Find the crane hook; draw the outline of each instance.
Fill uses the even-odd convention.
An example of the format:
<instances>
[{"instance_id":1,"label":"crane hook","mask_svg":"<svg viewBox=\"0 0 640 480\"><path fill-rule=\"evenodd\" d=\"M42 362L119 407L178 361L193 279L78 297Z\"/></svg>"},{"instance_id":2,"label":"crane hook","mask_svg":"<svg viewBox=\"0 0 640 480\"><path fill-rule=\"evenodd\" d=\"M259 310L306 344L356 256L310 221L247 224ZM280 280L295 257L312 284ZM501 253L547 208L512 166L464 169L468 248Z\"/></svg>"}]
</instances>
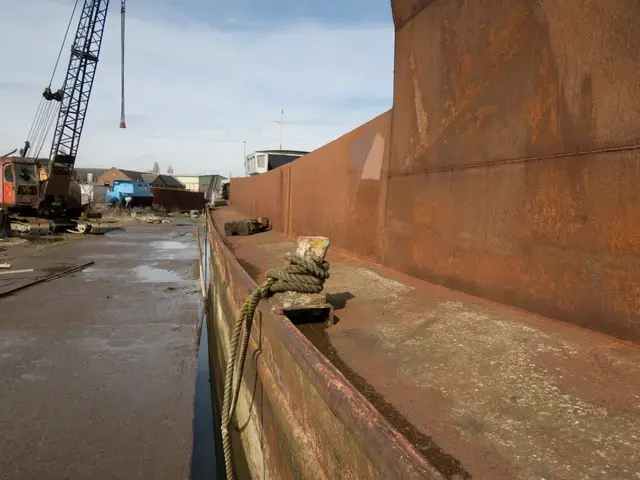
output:
<instances>
[{"instance_id":1,"label":"crane hook","mask_svg":"<svg viewBox=\"0 0 640 480\"><path fill-rule=\"evenodd\" d=\"M124 129L126 128L125 115L125 103L124 82L124 78L125 44L125 22L126 4L126 0L122 0L121 3L121 111L120 128Z\"/></svg>"}]
</instances>

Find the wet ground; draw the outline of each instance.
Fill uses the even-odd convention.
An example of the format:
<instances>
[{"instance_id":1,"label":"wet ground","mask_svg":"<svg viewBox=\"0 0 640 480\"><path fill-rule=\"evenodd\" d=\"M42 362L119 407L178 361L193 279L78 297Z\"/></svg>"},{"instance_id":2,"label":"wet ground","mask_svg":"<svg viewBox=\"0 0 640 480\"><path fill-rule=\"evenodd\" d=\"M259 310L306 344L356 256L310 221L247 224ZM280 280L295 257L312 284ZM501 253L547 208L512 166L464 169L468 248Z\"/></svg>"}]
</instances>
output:
<instances>
[{"instance_id":1,"label":"wet ground","mask_svg":"<svg viewBox=\"0 0 640 480\"><path fill-rule=\"evenodd\" d=\"M196 370L196 319L200 301L194 224L182 222L182 226L170 225L130 226L123 232L37 246L29 244L4 250L0 261L9 261L15 269L34 268L34 273L2 279L0 291L11 288L6 282L20 283L47 273L91 261L96 262L81 272L27 288L0 301L0 478L5 479L47 478L136 479L189 479L192 448L194 389Z\"/></svg>"}]
</instances>

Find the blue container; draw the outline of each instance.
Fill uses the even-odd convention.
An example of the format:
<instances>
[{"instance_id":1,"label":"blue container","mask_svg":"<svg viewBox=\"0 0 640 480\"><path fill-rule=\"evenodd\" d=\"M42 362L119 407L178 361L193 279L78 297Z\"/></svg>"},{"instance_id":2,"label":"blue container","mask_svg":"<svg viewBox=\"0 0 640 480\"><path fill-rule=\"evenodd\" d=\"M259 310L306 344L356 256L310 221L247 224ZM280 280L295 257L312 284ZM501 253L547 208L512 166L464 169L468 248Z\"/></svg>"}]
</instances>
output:
<instances>
[{"instance_id":1,"label":"blue container","mask_svg":"<svg viewBox=\"0 0 640 480\"><path fill-rule=\"evenodd\" d=\"M151 206L153 202L153 196L150 185L145 182L139 182L127 180L114 180L113 185L105 196L105 204L112 206L132 207L141 206Z\"/></svg>"}]
</instances>

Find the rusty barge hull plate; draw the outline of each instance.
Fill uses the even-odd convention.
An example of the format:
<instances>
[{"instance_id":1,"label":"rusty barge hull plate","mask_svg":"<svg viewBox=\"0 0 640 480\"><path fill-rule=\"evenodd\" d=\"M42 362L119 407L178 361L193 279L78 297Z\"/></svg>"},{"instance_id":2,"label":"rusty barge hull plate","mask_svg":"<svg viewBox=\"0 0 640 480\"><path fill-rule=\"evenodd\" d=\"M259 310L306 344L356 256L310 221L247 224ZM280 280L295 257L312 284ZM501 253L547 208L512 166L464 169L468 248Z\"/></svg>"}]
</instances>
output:
<instances>
[{"instance_id":1,"label":"rusty barge hull plate","mask_svg":"<svg viewBox=\"0 0 640 480\"><path fill-rule=\"evenodd\" d=\"M421 457L416 450L346 379L309 341L287 318L272 311L267 302L261 301L255 317L238 405L236 423L242 433L232 429L235 456L243 455L244 461L236 460L237 475L248 474L255 477L276 478L443 478L438 471ZM213 341L211 367L215 374L217 391L222 393L222 373L225 368L231 324L238 307L256 284L234 256L210 217L208 231L212 251L210 267L212 279L210 302L211 321L208 325L208 333ZM216 401L221 405L221 393Z\"/></svg>"},{"instance_id":2,"label":"rusty barge hull plate","mask_svg":"<svg viewBox=\"0 0 640 480\"><path fill-rule=\"evenodd\" d=\"M640 188L640 55L640 3L629 0L610 0L604 10L596 2L505 0L478 3L470 0L392 0L392 10L396 27L395 42L393 109L288 165L258 176L232 179L230 204L243 213L273 219L273 229L289 235L330 235L335 249L441 285L634 342L640 343Z\"/></svg>"},{"instance_id":3,"label":"rusty barge hull plate","mask_svg":"<svg viewBox=\"0 0 640 480\"><path fill-rule=\"evenodd\" d=\"M293 326L288 320L269 311L265 302L253 328L252 360L245 368L244 387L245 405L238 422L246 428L237 446L271 467L269 478L308 478L305 472L322 471L322 478L422 478L438 478L435 473L395 465L399 445L414 444L416 453L444 478L533 478L540 475L566 479L601 478L605 471L610 478L633 479L640 455L632 446L640 433L640 408L634 399L640 395L640 348L588 330L564 324L427 283L376 265L330 252L331 277L325 285L328 300L333 302L339 322L325 331ZM247 237L222 238L213 231L215 298L218 305L216 322L211 334L225 344L230 321L248 286L263 281L265 270L282 265L282 256L293 247L293 240L273 231ZM227 207L212 213L220 228L227 221L243 217ZM223 371L224 355L211 365L218 372ZM312 451L319 463L303 465ZM249 397L255 405L248 415Z\"/></svg>"},{"instance_id":4,"label":"rusty barge hull plate","mask_svg":"<svg viewBox=\"0 0 640 480\"><path fill-rule=\"evenodd\" d=\"M256 280L291 245L285 236L324 235L332 239L334 300L345 304L335 312L340 321L317 344L344 373L336 385L356 384L397 430L407 435L432 469L425 474L498 479L527 478L633 478L637 472L639 427L640 257L640 61L640 3L629 0L611 0L603 10L596 2L504 0L477 3L470 0L391 0L396 31L393 109L290 164L258 176L232 179L230 206L242 214L270 218L274 230L254 237L221 239L219 257L230 249ZM249 470L297 478L309 476L368 478L399 478L378 437L358 431L331 396L313 397L327 388L321 381L310 389L291 340L263 317L255 342L259 360L254 378L273 409L269 427L249 419L239 445L266 463L248 463ZM248 280L230 259L221 271L219 288L233 292L217 311L237 309ZM276 414L278 398L294 407ZM302 451L312 461L291 464ZM351 256L335 263L336 250ZM328 408L340 421L322 415ZM215 215L234 217L231 209ZM411 435L411 426L424 436Z\"/></svg>"}]
</instances>

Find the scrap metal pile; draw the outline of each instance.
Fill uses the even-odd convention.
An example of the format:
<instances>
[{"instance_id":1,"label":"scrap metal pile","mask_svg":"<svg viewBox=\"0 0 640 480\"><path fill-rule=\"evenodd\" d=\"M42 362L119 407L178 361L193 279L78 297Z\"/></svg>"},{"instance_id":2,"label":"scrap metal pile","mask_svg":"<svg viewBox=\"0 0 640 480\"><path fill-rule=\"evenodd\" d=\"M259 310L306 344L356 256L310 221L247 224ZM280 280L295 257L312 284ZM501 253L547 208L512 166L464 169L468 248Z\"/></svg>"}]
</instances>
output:
<instances>
[{"instance_id":1,"label":"scrap metal pile","mask_svg":"<svg viewBox=\"0 0 640 480\"><path fill-rule=\"evenodd\" d=\"M121 228L121 224L116 221L99 218L75 219L52 219L33 217L22 217L17 216L9 218L10 230L11 236L42 235L47 235L65 232L79 234L101 234Z\"/></svg>"}]
</instances>

